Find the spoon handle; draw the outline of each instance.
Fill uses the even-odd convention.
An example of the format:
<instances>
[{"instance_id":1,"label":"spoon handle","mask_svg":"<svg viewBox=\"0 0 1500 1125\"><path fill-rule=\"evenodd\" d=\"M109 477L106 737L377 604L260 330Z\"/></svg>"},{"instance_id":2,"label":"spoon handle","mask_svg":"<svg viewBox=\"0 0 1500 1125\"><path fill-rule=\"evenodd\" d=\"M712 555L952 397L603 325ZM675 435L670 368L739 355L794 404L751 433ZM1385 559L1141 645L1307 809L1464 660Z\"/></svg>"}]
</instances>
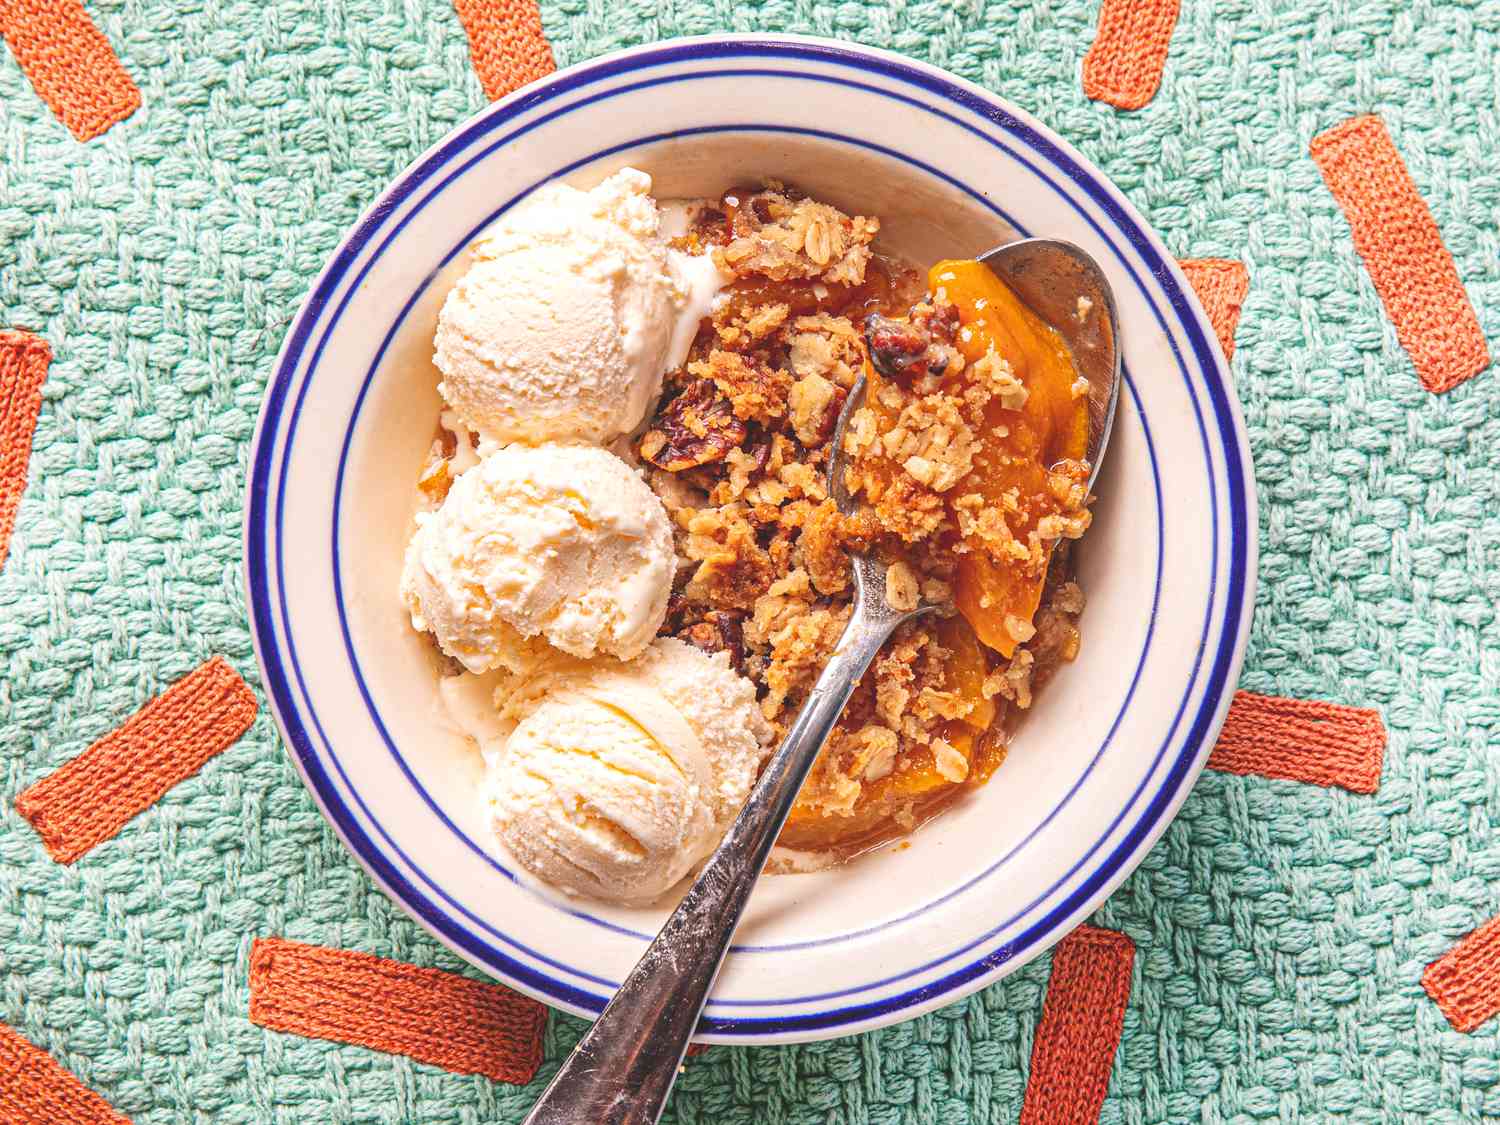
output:
<instances>
[{"instance_id":1,"label":"spoon handle","mask_svg":"<svg viewBox=\"0 0 1500 1125\"><path fill-rule=\"evenodd\" d=\"M691 1037L752 890L808 772L831 733L853 691L880 648L905 615L865 611L866 598L860 597L834 652L781 745L769 763L723 842L591 1029L584 1035L522 1125L654 1125L660 1116Z\"/></svg>"}]
</instances>

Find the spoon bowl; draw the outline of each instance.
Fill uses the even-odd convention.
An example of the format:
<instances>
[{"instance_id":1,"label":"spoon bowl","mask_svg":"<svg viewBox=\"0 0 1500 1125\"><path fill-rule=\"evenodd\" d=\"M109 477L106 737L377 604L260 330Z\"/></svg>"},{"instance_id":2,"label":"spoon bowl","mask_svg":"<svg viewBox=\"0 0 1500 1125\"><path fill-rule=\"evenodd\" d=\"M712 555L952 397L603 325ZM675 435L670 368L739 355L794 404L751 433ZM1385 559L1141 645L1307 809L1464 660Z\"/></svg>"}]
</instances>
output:
<instances>
[{"instance_id":1,"label":"spoon bowl","mask_svg":"<svg viewBox=\"0 0 1500 1125\"><path fill-rule=\"evenodd\" d=\"M1057 239L1029 238L999 246L978 258L1034 312L1057 331L1069 349L1076 372L1089 381L1089 437L1085 458L1091 467L1089 487L1096 481L1113 426L1121 382L1120 351L1118 345L1118 313L1114 293L1095 260L1074 244Z\"/></svg>"}]
</instances>

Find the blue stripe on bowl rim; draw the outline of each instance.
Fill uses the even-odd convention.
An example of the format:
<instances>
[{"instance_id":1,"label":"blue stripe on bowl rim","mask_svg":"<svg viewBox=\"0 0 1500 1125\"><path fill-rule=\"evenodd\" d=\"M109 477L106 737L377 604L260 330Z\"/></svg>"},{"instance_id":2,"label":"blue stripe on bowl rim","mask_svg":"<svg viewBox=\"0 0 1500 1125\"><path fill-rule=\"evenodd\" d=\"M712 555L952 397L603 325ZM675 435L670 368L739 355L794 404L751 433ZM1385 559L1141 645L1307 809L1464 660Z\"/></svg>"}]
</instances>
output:
<instances>
[{"instance_id":1,"label":"blue stripe on bowl rim","mask_svg":"<svg viewBox=\"0 0 1500 1125\"><path fill-rule=\"evenodd\" d=\"M274 432L306 341L351 264L397 205L476 141L529 110L574 89L618 75L671 63L742 57L823 62L899 80L957 104L1010 133L1058 168L1102 208L1156 276L1187 334L1210 397L1229 481L1231 555L1228 598L1221 636L1208 685L1181 752L1144 814L1100 866L1057 907L1012 943L916 990L864 1004L784 1018L707 1017L703 1032L734 1038L777 1036L882 1022L915 1008L934 1006L950 993L1016 957L1039 951L1062 934L1050 931L1123 874L1124 860L1165 826L1159 822L1206 754L1208 735L1220 720L1230 671L1237 662L1253 532L1248 522L1249 487L1242 460L1242 438L1216 355L1171 268L1127 210L1065 149L982 94L932 70L893 57L826 43L747 37L687 41L613 56L562 74L489 111L437 146L391 187L361 220L317 280L278 359L257 432L246 521L246 576L252 599L254 635L275 713L314 794L340 835L381 884L442 939L487 967L571 1009L597 1012L605 999L544 975L473 938L408 882L340 804L302 724L275 646L263 536L256 538L254 528L265 528L270 469L279 446ZM883 88L849 82L871 93L898 99L954 121L993 145L996 140L934 107ZM723 76L723 71L695 71L654 81ZM574 976L612 986L601 978L552 962ZM781 78L806 78L812 75L769 71ZM772 1007L800 1001L771 1001Z\"/></svg>"}]
</instances>

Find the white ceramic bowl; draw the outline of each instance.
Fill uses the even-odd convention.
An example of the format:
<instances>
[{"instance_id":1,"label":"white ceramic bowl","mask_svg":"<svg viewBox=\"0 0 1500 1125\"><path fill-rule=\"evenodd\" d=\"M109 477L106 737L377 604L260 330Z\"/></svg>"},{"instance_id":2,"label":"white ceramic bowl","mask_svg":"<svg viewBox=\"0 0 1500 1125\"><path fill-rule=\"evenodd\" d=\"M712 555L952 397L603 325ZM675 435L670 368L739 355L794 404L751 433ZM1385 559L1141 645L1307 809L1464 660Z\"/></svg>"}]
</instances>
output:
<instances>
[{"instance_id":1,"label":"white ceramic bowl","mask_svg":"<svg viewBox=\"0 0 1500 1125\"><path fill-rule=\"evenodd\" d=\"M1072 148L1018 108L934 68L848 44L788 38L732 37L677 41L609 56L560 72L475 116L405 170L342 242L295 320L270 381L253 454L246 526L246 576L264 685L301 773L341 838L387 892L452 949L516 988L576 1014L596 1014L664 917L664 911L557 901L525 888L491 847L475 793L479 763L435 723L435 678L428 647L410 631L395 593L416 475L438 406L430 348L437 309L473 235L541 183L557 176L586 187L627 162L654 173L659 196L699 196L769 175L849 210L880 215L886 244L919 261L975 254L1015 232L1064 237L1091 251L1118 294L1127 382L1093 525L1078 556L1087 597L1081 656L1047 686L991 784L893 850L829 872L763 879L706 1012L702 1040L773 1043L830 1037L893 1022L959 999L1041 953L1091 912L1130 872L1179 809L1219 729L1241 662L1255 585L1255 502L1242 420L1213 333L1166 248L1119 192Z\"/></svg>"}]
</instances>

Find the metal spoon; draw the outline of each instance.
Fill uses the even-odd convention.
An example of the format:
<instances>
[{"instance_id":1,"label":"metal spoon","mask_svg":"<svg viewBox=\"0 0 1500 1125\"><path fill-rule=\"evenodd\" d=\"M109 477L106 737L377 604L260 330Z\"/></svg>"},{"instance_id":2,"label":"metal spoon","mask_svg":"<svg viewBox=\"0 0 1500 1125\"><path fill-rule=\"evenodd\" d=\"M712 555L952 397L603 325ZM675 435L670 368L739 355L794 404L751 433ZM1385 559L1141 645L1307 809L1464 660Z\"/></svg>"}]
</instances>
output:
<instances>
[{"instance_id":1,"label":"metal spoon","mask_svg":"<svg viewBox=\"0 0 1500 1125\"><path fill-rule=\"evenodd\" d=\"M807 775L857 685L885 641L901 623L938 607L927 602L908 612L892 608L886 598L884 566L868 556L853 557L855 595L851 617L833 653L803 707L720 846L596 1022L577 1045L523 1123L529 1125L654 1125L660 1116L693 1033L752 890ZM981 258L1044 320L1054 325L1072 350L1076 368L1091 381L1089 458L1096 476L1117 403L1119 378L1116 311L1112 293L1096 263L1081 248L1053 240L1031 239L1000 247ZM858 384L841 411L830 461L830 491L841 513L855 506L844 485L843 433L864 387Z\"/></svg>"},{"instance_id":2,"label":"metal spoon","mask_svg":"<svg viewBox=\"0 0 1500 1125\"><path fill-rule=\"evenodd\" d=\"M1006 244L979 257L1029 308L1059 333L1070 350L1075 370L1090 382L1090 428L1086 457L1091 466L1090 489L1097 478L1114 421L1120 389L1120 359L1118 349L1118 313L1112 290L1095 260L1078 246L1059 239L1031 238Z\"/></svg>"}]
</instances>

